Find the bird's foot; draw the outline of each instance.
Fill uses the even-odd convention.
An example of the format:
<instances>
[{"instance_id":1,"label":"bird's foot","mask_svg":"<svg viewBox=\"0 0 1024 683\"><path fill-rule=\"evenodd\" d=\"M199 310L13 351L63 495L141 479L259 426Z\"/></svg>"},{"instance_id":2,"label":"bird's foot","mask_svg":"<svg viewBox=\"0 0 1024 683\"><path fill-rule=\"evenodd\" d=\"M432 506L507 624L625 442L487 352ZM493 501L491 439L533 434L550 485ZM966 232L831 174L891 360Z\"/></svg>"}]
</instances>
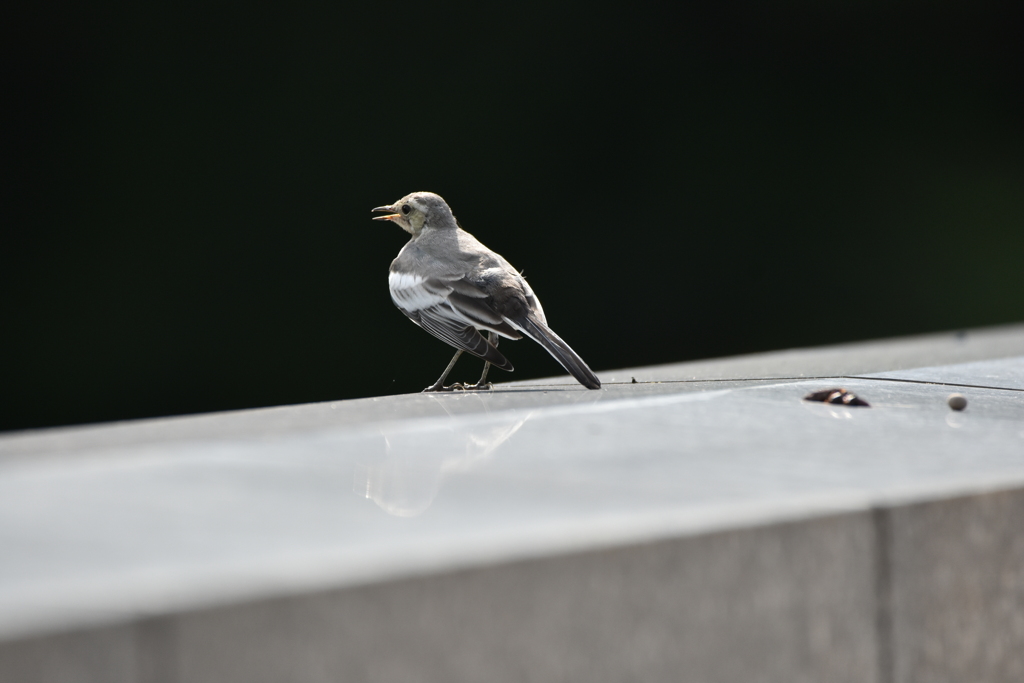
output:
<instances>
[{"instance_id":1,"label":"bird's foot","mask_svg":"<svg viewBox=\"0 0 1024 683\"><path fill-rule=\"evenodd\" d=\"M436 384L424 389L421 393L450 392L459 391L463 391L473 386L467 386L460 383L454 383L454 384L447 386Z\"/></svg>"},{"instance_id":2,"label":"bird's foot","mask_svg":"<svg viewBox=\"0 0 1024 683\"><path fill-rule=\"evenodd\" d=\"M491 390L493 385L489 382L485 383L469 384L464 385L464 390L471 391Z\"/></svg>"}]
</instances>

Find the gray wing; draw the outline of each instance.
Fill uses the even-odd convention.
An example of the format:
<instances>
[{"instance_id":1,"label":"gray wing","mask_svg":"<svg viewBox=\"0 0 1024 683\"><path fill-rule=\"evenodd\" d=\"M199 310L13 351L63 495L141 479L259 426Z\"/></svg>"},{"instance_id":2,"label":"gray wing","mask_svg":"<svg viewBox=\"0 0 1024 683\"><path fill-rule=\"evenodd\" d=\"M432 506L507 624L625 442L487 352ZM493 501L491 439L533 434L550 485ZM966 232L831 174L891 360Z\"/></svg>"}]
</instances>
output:
<instances>
[{"instance_id":1,"label":"gray wing","mask_svg":"<svg viewBox=\"0 0 1024 683\"><path fill-rule=\"evenodd\" d=\"M490 362L498 368L511 371L513 365L479 333L478 329L492 330L503 336L515 339L521 338L522 334L508 323L489 305L485 294L462 278L428 277L392 270L389 276L389 287L394 304L414 322L436 337L456 348L465 351Z\"/></svg>"}]
</instances>

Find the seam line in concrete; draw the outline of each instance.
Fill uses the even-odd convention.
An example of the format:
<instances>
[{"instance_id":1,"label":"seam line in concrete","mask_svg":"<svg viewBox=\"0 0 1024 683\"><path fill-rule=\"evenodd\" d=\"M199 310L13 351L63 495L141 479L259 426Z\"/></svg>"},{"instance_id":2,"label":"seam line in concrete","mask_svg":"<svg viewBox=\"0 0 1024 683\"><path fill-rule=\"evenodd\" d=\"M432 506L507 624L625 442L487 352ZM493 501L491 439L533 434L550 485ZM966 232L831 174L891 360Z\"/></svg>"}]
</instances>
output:
<instances>
[{"instance_id":1,"label":"seam line in concrete","mask_svg":"<svg viewBox=\"0 0 1024 683\"><path fill-rule=\"evenodd\" d=\"M842 376L841 379L858 379L862 380L867 379L874 381L882 381L908 383L969 388L987 389L1001 391L1024 392L1023 388L997 387L985 385L979 385L956 383L898 378L892 378L865 376Z\"/></svg>"},{"instance_id":2,"label":"seam line in concrete","mask_svg":"<svg viewBox=\"0 0 1024 683\"><path fill-rule=\"evenodd\" d=\"M632 382L604 382L603 386L643 384L705 383L728 382L757 382L764 383L782 381L839 380L843 379L852 380L863 380L908 383L966 388L974 388L1001 391L1024 392L1024 388L999 387L993 386L898 378L878 377L867 375L831 375L827 376L777 377L742 378L726 378L679 380L648 380ZM545 387L575 387L565 384L539 384L535 385L522 385L505 389L495 387L494 391L514 391L518 389Z\"/></svg>"},{"instance_id":3,"label":"seam line in concrete","mask_svg":"<svg viewBox=\"0 0 1024 683\"><path fill-rule=\"evenodd\" d=\"M892 541L891 524L891 513L887 508L873 507L872 514L875 543L875 600L876 606L875 625L879 683L893 683L895 674L894 669L894 662L891 545Z\"/></svg>"}]
</instances>

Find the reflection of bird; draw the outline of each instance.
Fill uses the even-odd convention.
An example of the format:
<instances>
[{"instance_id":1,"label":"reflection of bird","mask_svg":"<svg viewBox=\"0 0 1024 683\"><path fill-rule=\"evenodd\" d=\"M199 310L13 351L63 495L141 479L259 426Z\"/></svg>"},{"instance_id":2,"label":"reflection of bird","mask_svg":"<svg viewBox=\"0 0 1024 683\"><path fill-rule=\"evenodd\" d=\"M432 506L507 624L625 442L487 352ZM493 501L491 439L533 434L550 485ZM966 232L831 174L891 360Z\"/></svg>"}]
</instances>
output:
<instances>
[{"instance_id":1,"label":"reflection of bird","mask_svg":"<svg viewBox=\"0 0 1024 683\"><path fill-rule=\"evenodd\" d=\"M383 510L397 517L416 517L429 508L440 491L444 479L453 473L469 471L482 465L527 422L533 412L522 415L502 411L493 417L484 418L480 411L486 412L486 404L480 395L468 394L437 403L449 419L436 420L432 427L408 429L406 425L398 424L380 428L384 438L384 450L378 453L368 452L369 457L359 460L353 474L353 493L372 500ZM582 391L578 396L596 396ZM470 420L458 419L470 416Z\"/></svg>"},{"instance_id":2,"label":"reflection of bird","mask_svg":"<svg viewBox=\"0 0 1024 683\"><path fill-rule=\"evenodd\" d=\"M572 375L588 389L600 389L601 382L580 357L548 326L541 304L523 277L502 257L486 247L459 226L449 207L439 195L418 191L393 204L372 209L389 213L375 219L393 221L413 236L390 266L389 285L393 301L414 323L458 350L438 381L424 391L439 391L457 388L480 389L491 387L484 383L490 364L510 372L513 365L497 350L498 335L511 339L520 339L525 335L539 343ZM476 385L444 387L443 382L464 350L485 360L484 372ZM488 331L488 339L484 339L479 330Z\"/></svg>"}]
</instances>

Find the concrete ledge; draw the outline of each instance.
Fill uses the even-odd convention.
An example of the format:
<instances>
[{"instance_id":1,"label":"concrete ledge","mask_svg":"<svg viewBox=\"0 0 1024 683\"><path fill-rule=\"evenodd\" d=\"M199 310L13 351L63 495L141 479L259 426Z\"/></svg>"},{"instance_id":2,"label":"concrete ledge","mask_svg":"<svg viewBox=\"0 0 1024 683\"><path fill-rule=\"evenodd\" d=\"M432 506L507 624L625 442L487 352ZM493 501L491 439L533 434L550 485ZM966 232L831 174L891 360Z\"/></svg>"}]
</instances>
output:
<instances>
[{"instance_id":1,"label":"concrete ledge","mask_svg":"<svg viewBox=\"0 0 1024 683\"><path fill-rule=\"evenodd\" d=\"M279 656L302 648L309 680L336 680L347 677L368 681L514 681L627 680L678 681L682 671L693 680L860 680L861 673L875 666L873 568L870 524L867 515L852 515L754 530L742 530L561 557L547 558L339 592L333 595L221 610L181 619L179 634L185 680L280 681L295 673L293 658ZM225 633L234 633L233 647L222 648ZM246 670L238 676L239 661L246 662Z\"/></svg>"},{"instance_id":2,"label":"concrete ledge","mask_svg":"<svg viewBox=\"0 0 1024 683\"><path fill-rule=\"evenodd\" d=\"M574 404L581 400L596 401L686 391L702 391L724 380L762 380L778 378L838 377L1010 357L1024 355L1024 324L773 352L647 367L597 372L609 391L585 392L569 377L496 384L503 399L489 403L500 404L501 409ZM236 411L16 432L0 433L0 460L21 455L38 455L189 439L227 439L265 437L334 427L449 415L430 397L419 394L404 395ZM489 404L463 405L461 411L488 412Z\"/></svg>"},{"instance_id":3,"label":"concrete ledge","mask_svg":"<svg viewBox=\"0 0 1024 683\"><path fill-rule=\"evenodd\" d=\"M1024 489L1012 490L897 507L888 512L891 572L892 645L895 681L1024 681Z\"/></svg>"},{"instance_id":4,"label":"concrete ledge","mask_svg":"<svg viewBox=\"0 0 1024 683\"><path fill-rule=\"evenodd\" d=\"M365 586L204 610L138 622L134 626L47 637L0 646L0 679L26 682L59 680L60 672L73 672L75 681L191 681L195 682L362 681L678 681L683 671L688 680L863 681L877 666L874 539L870 514L860 513L505 564Z\"/></svg>"},{"instance_id":5,"label":"concrete ledge","mask_svg":"<svg viewBox=\"0 0 1024 683\"><path fill-rule=\"evenodd\" d=\"M25 681L447 681L506 680L899 681L1021 681L1024 655L1024 326L1007 329L915 339L705 363L703 380L682 381L695 366L645 370L674 380L611 384L599 393L545 383L479 395L407 396L0 436L0 680ZM806 402L807 391L841 384L871 401L870 410ZM969 399L967 411L951 412L944 398L959 386ZM815 379L794 372L802 352Z\"/></svg>"}]
</instances>

